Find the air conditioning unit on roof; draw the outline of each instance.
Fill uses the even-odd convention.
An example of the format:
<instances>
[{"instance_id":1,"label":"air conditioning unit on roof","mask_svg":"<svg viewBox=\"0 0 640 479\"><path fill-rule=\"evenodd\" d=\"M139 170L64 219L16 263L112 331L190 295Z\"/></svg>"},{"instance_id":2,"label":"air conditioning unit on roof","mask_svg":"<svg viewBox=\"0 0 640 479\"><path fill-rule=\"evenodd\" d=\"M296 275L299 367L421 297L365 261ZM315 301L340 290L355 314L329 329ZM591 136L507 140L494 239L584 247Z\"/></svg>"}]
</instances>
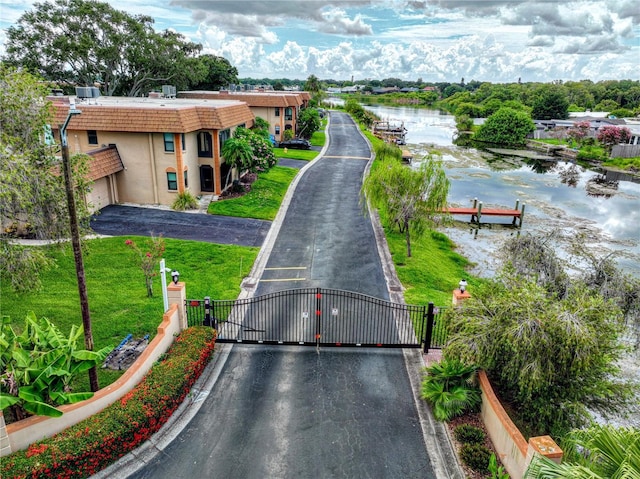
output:
<instances>
[{"instance_id":1,"label":"air conditioning unit on roof","mask_svg":"<svg viewBox=\"0 0 640 479\"><path fill-rule=\"evenodd\" d=\"M162 92L166 98L175 98L176 96L176 87L172 85L163 85L162 88Z\"/></svg>"},{"instance_id":2,"label":"air conditioning unit on roof","mask_svg":"<svg viewBox=\"0 0 640 479\"><path fill-rule=\"evenodd\" d=\"M76 97L84 99L85 98L93 98L92 87L75 87Z\"/></svg>"}]
</instances>

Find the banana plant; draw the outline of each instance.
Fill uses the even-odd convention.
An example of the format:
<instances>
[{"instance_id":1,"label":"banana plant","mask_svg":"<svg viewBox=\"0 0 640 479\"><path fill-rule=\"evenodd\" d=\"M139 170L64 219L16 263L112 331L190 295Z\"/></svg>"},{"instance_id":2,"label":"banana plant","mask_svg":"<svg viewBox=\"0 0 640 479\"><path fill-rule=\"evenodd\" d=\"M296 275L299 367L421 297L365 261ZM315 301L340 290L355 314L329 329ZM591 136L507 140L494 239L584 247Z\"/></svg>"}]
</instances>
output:
<instances>
[{"instance_id":1,"label":"banana plant","mask_svg":"<svg viewBox=\"0 0 640 479\"><path fill-rule=\"evenodd\" d=\"M17 420L23 419L28 414L60 417L63 413L56 406L78 402L93 397L93 392L72 392L71 383L74 377L86 371L104 360L113 347L106 347L98 351L88 351L79 347L78 343L83 336L83 328L74 326L66 337L57 327L46 318L37 319L35 313L29 312L25 320L25 326L19 335L15 332L8 317L1 318L0 329L0 409L4 410L10 407Z\"/></svg>"}]
</instances>

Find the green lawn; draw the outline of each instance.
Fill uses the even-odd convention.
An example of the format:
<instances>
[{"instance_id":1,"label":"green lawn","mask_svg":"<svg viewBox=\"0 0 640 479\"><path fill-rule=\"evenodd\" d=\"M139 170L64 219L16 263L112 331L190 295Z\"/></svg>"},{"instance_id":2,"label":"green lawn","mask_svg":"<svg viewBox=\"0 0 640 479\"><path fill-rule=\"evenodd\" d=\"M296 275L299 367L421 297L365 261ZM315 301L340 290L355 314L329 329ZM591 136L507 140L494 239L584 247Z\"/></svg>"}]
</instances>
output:
<instances>
[{"instance_id":1,"label":"green lawn","mask_svg":"<svg viewBox=\"0 0 640 479\"><path fill-rule=\"evenodd\" d=\"M136 261L134 252L124 244L126 239L133 239L142 249L148 238L138 237L112 237L85 241L87 249L84 259L93 335L96 350L109 345L116 346L129 332L137 338L147 334L153 337L162 318L163 303L160 278L154 278L154 295L151 299L146 296L145 279ZM186 284L188 298L199 299L207 295L218 299L234 299L239 294L241 281L249 272L258 254L258 248L211 244L192 241L165 239L166 249L164 256L167 266L180 272L180 277ZM46 317L64 332L68 332L72 325L82 325L73 255L70 246L66 245L62 250L54 249L52 254L58 267L41 273L44 287L42 291L30 293L16 293L10 290L6 281L0 285L1 301L1 316L10 316L15 329L21 329L26 313L32 309L38 317ZM121 373L99 369L100 386L112 383Z\"/></svg>"},{"instance_id":2,"label":"green lawn","mask_svg":"<svg viewBox=\"0 0 640 479\"><path fill-rule=\"evenodd\" d=\"M287 149L286 153L284 148L273 148L274 153L277 158L284 158L302 160L306 161L310 161L314 159L318 156L319 152L313 150L309 150Z\"/></svg>"},{"instance_id":3,"label":"green lawn","mask_svg":"<svg viewBox=\"0 0 640 479\"><path fill-rule=\"evenodd\" d=\"M311 144L314 146L320 146L320 147L324 146L324 145L326 141L326 135L324 129L322 130L316 131L312 136L310 140Z\"/></svg>"},{"instance_id":4,"label":"green lawn","mask_svg":"<svg viewBox=\"0 0 640 479\"><path fill-rule=\"evenodd\" d=\"M273 220L276 216L283 198L291 182L298 172L298 169L276 166L268 171L259 174L258 179L252 185L250 192L238 198L225 199L210 203L208 210L209 214L239 217L269 220Z\"/></svg>"}]
</instances>

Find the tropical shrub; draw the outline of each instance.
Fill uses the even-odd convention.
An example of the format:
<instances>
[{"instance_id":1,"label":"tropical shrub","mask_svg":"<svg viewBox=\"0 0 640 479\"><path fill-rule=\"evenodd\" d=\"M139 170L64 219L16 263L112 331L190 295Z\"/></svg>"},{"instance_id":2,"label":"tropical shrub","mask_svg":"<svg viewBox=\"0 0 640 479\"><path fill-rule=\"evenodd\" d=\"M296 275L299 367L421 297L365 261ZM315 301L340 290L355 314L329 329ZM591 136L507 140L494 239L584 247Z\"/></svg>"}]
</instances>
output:
<instances>
[{"instance_id":1,"label":"tropical shrub","mask_svg":"<svg viewBox=\"0 0 640 479\"><path fill-rule=\"evenodd\" d=\"M488 470L490 460L492 453L487 447L481 444L464 444L460 450L460 458L467 466L476 471L483 472L487 472Z\"/></svg>"},{"instance_id":2,"label":"tropical shrub","mask_svg":"<svg viewBox=\"0 0 640 479\"><path fill-rule=\"evenodd\" d=\"M604 126L599 129L596 136L597 139L607 150L610 153L613 146L622 143L628 142L631 137L631 130L627 127L621 127L610 125L612 126Z\"/></svg>"},{"instance_id":3,"label":"tropical shrub","mask_svg":"<svg viewBox=\"0 0 640 479\"><path fill-rule=\"evenodd\" d=\"M214 350L216 333L211 327L194 327L183 331L163 358L155 365L138 386L114 403L95 415L49 438L34 443L26 450L16 452L4 458L0 464L0 475L3 479L18 478L84 478L94 474L137 447L157 432L182 402L208 363Z\"/></svg>"},{"instance_id":4,"label":"tropical shrub","mask_svg":"<svg viewBox=\"0 0 640 479\"><path fill-rule=\"evenodd\" d=\"M197 200L190 192L186 191L185 192L179 193L172 205L172 209L179 211L183 211L197 208L198 204Z\"/></svg>"},{"instance_id":5,"label":"tropical shrub","mask_svg":"<svg viewBox=\"0 0 640 479\"><path fill-rule=\"evenodd\" d=\"M616 427L609 425L595 425L586 429L573 431L566 436L563 441L565 461L559 464L539 455L535 456L525 474L526 479L543 479L568 478L583 479L625 478L634 479L640 478L640 429L632 427Z\"/></svg>"},{"instance_id":6,"label":"tropical shrub","mask_svg":"<svg viewBox=\"0 0 640 479\"><path fill-rule=\"evenodd\" d=\"M505 470L503 466L499 465L495 454L491 454L488 469L492 479L510 479L509 474Z\"/></svg>"},{"instance_id":7,"label":"tropical shrub","mask_svg":"<svg viewBox=\"0 0 640 479\"><path fill-rule=\"evenodd\" d=\"M426 373L422 383L421 397L431 404L435 419L442 421L447 421L468 411L475 411L481 402L480 390L476 383L477 367L470 366L457 359L449 359L445 357L439 362L433 364L425 369Z\"/></svg>"},{"instance_id":8,"label":"tropical shrub","mask_svg":"<svg viewBox=\"0 0 640 479\"><path fill-rule=\"evenodd\" d=\"M454 436L458 442L465 444L481 444L485 440L486 436L485 432L481 428L468 424L461 424L454 429Z\"/></svg>"},{"instance_id":9,"label":"tropical shrub","mask_svg":"<svg viewBox=\"0 0 640 479\"><path fill-rule=\"evenodd\" d=\"M58 417L64 414L54 406L73 403L87 399L94 395L90 392L72 392L71 383L74 377L87 371L102 361L111 350L111 345L98 351L91 351L79 348L78 343L84 336L83 328L73 326L68 336L64 336L57 327L46 318L37 319L32 310L27 316L21 333L17 334L10 325L10 317L1 317L0 337L0 410L10 410L12 417L16 420L24 419L28 414Z\"/></svg>"}]
</instances>

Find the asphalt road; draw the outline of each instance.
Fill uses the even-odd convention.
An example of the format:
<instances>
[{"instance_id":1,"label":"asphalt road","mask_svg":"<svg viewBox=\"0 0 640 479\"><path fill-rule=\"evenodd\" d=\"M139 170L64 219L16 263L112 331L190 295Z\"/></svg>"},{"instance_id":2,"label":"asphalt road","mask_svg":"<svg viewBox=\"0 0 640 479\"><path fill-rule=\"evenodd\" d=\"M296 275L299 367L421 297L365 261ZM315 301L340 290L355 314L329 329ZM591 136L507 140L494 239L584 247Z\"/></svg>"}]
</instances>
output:
<instances>
[{"instance_id":1,"label":"asphalt road","mask_svg":"<svg viewBox=\"0 0 640 479\"><path fill-rule=\"evenodd\" d=\"M173 441L131 478L435 478L424 435L405 360L401 350L329 349L234 345L221 367L219 376L201 404L195 416ZM351 290L382 298L389 296L370 221L364 215L359 199L361 181L370 153L368 145L348 115L332 112L329 130L329 145L324 156L308 168L298 184L268 258L267 265L256 287L256 294L294 288L314 286Z\"/></svg>"},{"instance_id":2,"label":"asphalt road","mask_svg":"<svg viewBox=\"0 0 640 479\"><path fill-rule=\"evenodd\" d=\"M98 234L114 236L133 235L148 236L152 235L178 239L191 240L221 244L232 244L258 247L262 245L271 225L270 221L180 212L170 210L120 205L109 205L101 210L99 214L92 217L91 222L91 228Z\"/></svg>"}]
</instances>

